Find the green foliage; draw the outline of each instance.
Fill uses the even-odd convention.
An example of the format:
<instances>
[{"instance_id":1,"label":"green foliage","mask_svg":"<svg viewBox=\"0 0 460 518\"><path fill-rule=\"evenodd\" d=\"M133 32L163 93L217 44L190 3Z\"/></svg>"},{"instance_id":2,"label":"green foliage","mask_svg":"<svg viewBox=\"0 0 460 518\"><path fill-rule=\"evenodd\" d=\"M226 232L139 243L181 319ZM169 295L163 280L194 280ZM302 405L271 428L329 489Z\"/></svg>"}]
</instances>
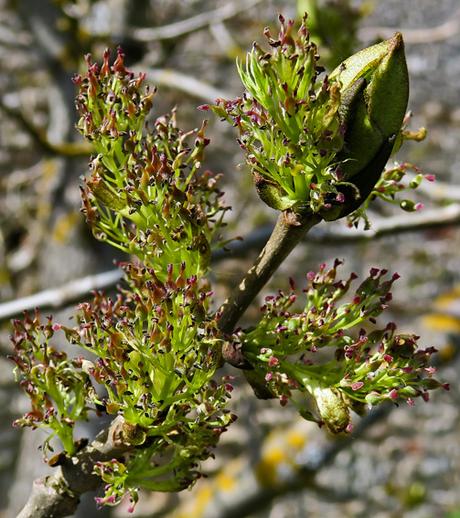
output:
<instances>
[{"instance_id":1,"label":"green foliage","mask_svg":"<svg viewBox=\"0 0 460 518\"><path fill-rule=\"evenodd\" d=\"M334 207L322 213L325 220L331 220L347 215L356 209L367 199L379 179L400 135L406 112L409 92L409 81L402 36L399 32L393 38L360 51L347 59L332 72L330 80L338 80L341 85L342 100L340 110L341 121L344 125L344 145L337 157L339 163L337 175L344 181L338 188L343 195L343 205Z\"/></svg>"}]
</instances>

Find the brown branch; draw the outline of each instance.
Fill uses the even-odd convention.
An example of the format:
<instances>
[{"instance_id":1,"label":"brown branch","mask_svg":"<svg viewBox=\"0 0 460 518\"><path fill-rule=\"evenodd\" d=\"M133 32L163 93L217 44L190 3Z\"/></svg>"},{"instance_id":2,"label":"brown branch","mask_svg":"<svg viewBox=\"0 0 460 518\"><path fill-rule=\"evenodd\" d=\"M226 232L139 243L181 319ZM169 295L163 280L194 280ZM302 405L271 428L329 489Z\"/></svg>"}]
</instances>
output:
<instances>
[{"instance_id":1,"label":"brown branch","mask_svg":"<svg viewBox=\"0 0 460 518\"><path fill-rule=\"evenodd\" d=\"M224 303L219 311L219 328L223 334L232 332L237 322L262 288L294 248L301 240L311 227L318 223L321 218L313 215L301 216L286 212L282 212L279 217L270 237L254 264L238 286ZM223 348L223 358L229 363L237 367L245 366L246 362L240 350L235 349L230 343Z\"/></svg>"},{"instance_id":2,"label":"brown branch","mask_svg":"<svg viewBox=\"0 0 460 518\"><path fill-rule=\"evenodd\" d=\"M369 41L379 37L386 39L391 37L396 30L403 32L405 44L425 44L443 41L452 37L460 32L460 8L444 22L438 26L415 29L407 28L384 27L380 26L362 27L358 32L359 38L364 41Z\"/></svg>"},{"instance_id":3,"label":"brown branch","mask_svg":"<svg viewBox=\"0 0 460 518\"><path fill-rule=\"evenodd\" d=\"M131 35L135 40L148 42L171 39L177 38L199 30L212 24L218 23L231 18L247 10L261 2L263 0L248 0L245 2L228 2L221 7L214 10L199 14L190 18L160 27L148 28L137 28L132 30Z\"/></svg>"},{"instance_id":4,"label":"brown branch","mask_svg":"<svg viewBox=\"0 0 460 518\"><path fill-rule=\"evenodd\" d=\"M0 109L4 111L4 113L17 122L20 126L44 152L53 155L69 157L86 157L92 153L93 149L92 145L85 143L76 143L72 142L54 143L47 138L46 131L42 128L37 127L28 119L24 115L19 109L16 109L9 106L0 98Z\"/></svg>"},{"instance_id":5,"label":"brown branch","mask_svg":"<svg viewBox=\"0 0 460 518\"><path fill-rule=\"evenodd\" d=\"M255 296L294 247L305 236L307 231L320 220L313 217L307 218L298 226L286 221L285 215L281 214L269 240L253 266L236 290L221 308L220 329L225 333L231 332L236 323ZM339 224L330 230L330 224L323 228L317 227L309 235L309 240L317 242L353 242L378 238L390 235L432 229L460 223L460 204L453 204L446 207L427 209L411 215L405 213L386 218L377 218L369 230L349 228ZM251 248L251 243L243 241L234 244L234 256L245 249ZM266 228L254 235L253 244L258 245L267 235L270 229Z\"/></svg>"},{"instance_id":6,"label":"brown branch","mask_svg":"<svg viewBox=\"0 0 460 518\"><path fill-rule=\"evenodd\" d=\"M80 497L83 493L96 490L101 484L100 478L92 472L97 462L107 461L119 457L131 448L120 441L120 435L123 425L123 419L119 415L112 423L108 429L102 431L91 444L83 448L71 459L64 456L60 459L56 474L34 481L32 493L22 511L18 514L18 518L57 518L72 515L77 509Z\"/></svg>"}]
</instances>

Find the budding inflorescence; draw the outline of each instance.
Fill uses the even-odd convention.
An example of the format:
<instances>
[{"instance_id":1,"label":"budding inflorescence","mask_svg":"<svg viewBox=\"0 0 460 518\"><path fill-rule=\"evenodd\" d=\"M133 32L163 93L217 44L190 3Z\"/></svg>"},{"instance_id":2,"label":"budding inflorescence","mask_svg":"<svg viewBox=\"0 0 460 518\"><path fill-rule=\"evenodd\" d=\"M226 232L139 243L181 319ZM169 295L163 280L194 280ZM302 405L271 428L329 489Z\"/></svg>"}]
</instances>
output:
<instances>
[{"instance_id":1,"label":"budding inflorescence","mask_svg":"<svg viewBox=\"0 0 460 518\"><path fill-rule=\"evenodd\" d=\"M119 49L115 62L110 67L108 50L104 54L102 67L87 58L89 72L74 79L79 89L76 103L80 116L77 129L94 145L96 153L90 164L90 174L82 190L83 210L95 236L128 253L135 254L147 265L155 269L156 274L163 280L168 264L178 265L185 261L187 275L199 275L207 271L213 239L221 224L225 210L216 184L217 178L208 171L201 172L204 149L210 142L205 135L205 122L200 129L185 133L177 127L175 113L157 118L149 130L145 120L151 109L155 91L143 86L145 75L135 76L124 67L123 54ZM192 147L187 143L194 138Z\"/></svg>"},{"instance_id":2,"label":"budding inflorescence","mask_svg":"<svg viewBox=\"0 0 460 518\"><path fill-rule=\"evenodd\" d=\"M246 155L246 160L253 174L257 191L263 201L273 208L307 214L313 213L328 221L346 216L357 210L371 195L392 152L398 149L404 139L403 131L408 99L409 83L402 36L398 33L392 38L354 54L339 65L329 76L320 74L325 70L318 64L319 56L316 46L310 39L305 16L299 30L294 32L294 20L287 21L280 15L281 29L276 39L272 37L269 30L265 31L271 49L267 52L255 43L244 64L238 64L238 70L246 92L234 100L217 99L216 104L207 107L239 129L238 141ZM363 215L364 208L354 219L359 220ZM402 208L411 210L405 199Z\"/></svg>"},{"instance_id":3,"label":"budding inflorescence","mask_svg":"<svg viewBox=\"0 0 460 518\"><path fill-rule=\"evenodd\" d=\"M265 32L271 49L268 53L256 44L246 58L246 63L238 66L240 77L247 91L242 97L231 101L220 99L211 108L216 114L234 124L239 130L239 143L246 153L246 159L253 172L256 187L261 198L270 206L279 210L289 209L318 211L324 207L330 197L334 198L338 193L334 186L336 181L334 163L335 155L343 146L343 134L339 114L340 100L339 83L318 78L323 69L318 63L319 56L315 44L311 42L305 22L295 34L292 20L287 22L280 15L281 29L279 35L274 39L267 28Z\"/></svg>"},{"instance_id":4,"label":"budding inflorescence","mask_svg":"<svg viewBox=\"0 0 460 518\"><path fill-rule=\"evenodd\" d=\"M33 428L45 428L53 431L44 444L44 450L51 449L50 442L54 436L58 437L67 453L73 454L76 450L73 434L75 422L88 419L88 412L95 397L95 393L88 374L81 369L81 359L69 359L65 352L57 350L52 344L54 334L61 329L60 325L53 323L51 316L42 323L39 313L35 311L35 315L25 314L23 320L14 320L12 338L14 353L11 357L16 366L16 377L31 401L31 410L14 422L15 426L29 426Z\"/></svg>"},{"instance_id":5,"label":"budding inflorescence","mask_svg":"<svg viewBox=\"0 0 460 518\"><path fill-rule=\"evenodd\" d=\"M262 310L262 318L254 329L240 332L238 338L242 345L245 356L256 369L263 369L269 389L285 404L291 397L303 416L324 424L334 433L346 431L350 426L350 409L361 413L367 405L371 406L384 401L395 401L403 399L412 404L415 397L428 398L428 391L442 385L431 377L436 370L428 366L435 348L417 349L417 335L396 334L396 326L391 322L382 329L376 328L376 319L387 307L391 299L391 286L398 277L397 273L388 279L386 270L371 269L370 274L350 296L351 285L356 276L352 273L347 280L337 280L337 271L340 261L336 261L331 269L322 264L318 273L311 272L307 275L308 285L303 292L305 301L299 308L296 303L299 297L293 288L290 292L267 297ZM296 389L307 392L315 399L314 408L307 408L306 403L299 403L295 396ZM348 295L350 300L342 301Z\"/></svg>"},{"instance_id":6,"label":"budding inflorescence","mask_svg":"<svg viewBox=\"0 0 460 518\"><path fill-rule=\"evenodd\" d=\"M176 127L175 113L156 119L149 128L145 120L151 108L154 90L143 89L144 75L135 76L125 68L120 49L112 66L106 51L101 67L87 58L88 72L74 79L79 89L77 105L80 116L78 128L94 146L96 153L90 163L90 174L82 188L83 211L96 237L138 258L120 265L124 272L124 284L114 300L97 291L92 302L80 303L76 327L60 326L49 321L42 323L38 314L16 322L13 338L18 379L31 400L33 410L17 421L16 425L49 428L60 439L67 455L74 455L77 448L74 435L75 421L87 419L90 411L99 416L104 413L122 418L117 430L117 440L127 450L122 459L97 463L95 471L106 484L104 496L98 499L100 504L114 505L127 493L135 504L139 488L161 491L178 491L191 485L199 476L199 462L209 457L221 434L235 417L225 408L232 388L227 379L218 382L213 379L220 362L220 345L215 318L209 308L212 294L206 277L214 238L221 224L225 210L216 184L217 178L208 171L201 172L204 149L210 141L204 135L205 125L186 134ZM57 331L63 332L70 343L87 351L89 356L69 360L65 354L55 350L50 342Z\"/></svg>"}]
</instances>

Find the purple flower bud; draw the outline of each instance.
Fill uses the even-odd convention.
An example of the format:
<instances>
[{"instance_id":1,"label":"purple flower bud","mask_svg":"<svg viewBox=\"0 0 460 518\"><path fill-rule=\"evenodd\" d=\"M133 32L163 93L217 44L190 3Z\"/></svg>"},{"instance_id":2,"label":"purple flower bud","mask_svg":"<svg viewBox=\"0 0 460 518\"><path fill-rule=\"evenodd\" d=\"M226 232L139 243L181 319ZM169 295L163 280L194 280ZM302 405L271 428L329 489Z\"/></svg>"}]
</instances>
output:
<instances>
[{"instance_id":1,"label":"purple flower bud","mask_svg":"<svg viewBox=\"0 0 460 518\"><path fill-rule=\"evenodd\" d=\"M275 367L279 365L279 359L274 356L272 356L269 358L268 365L271 367Z\"/></svg>"},{"instance_id":2,"label":"purple flower bud","mask_svg":"<svg viewBox=\"0 0 460 518\"><path fill-rule=\"evenodd\" d=\"M396 389L392 389L389 393L388 395L390 399L394 400L398 398L398 391Z\"/></svg>"}]
</instances>

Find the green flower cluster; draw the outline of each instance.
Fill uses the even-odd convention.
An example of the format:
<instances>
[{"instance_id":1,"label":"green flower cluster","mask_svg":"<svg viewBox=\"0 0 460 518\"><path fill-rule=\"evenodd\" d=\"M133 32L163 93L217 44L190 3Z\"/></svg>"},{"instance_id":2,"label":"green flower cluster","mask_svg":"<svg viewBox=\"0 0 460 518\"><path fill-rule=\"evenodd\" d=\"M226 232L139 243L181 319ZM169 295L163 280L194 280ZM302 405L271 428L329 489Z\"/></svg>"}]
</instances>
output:
<instances>
[{"instance_id":1,"label":"green flower cluster","mask_svg":"<svg viewBox=\"0 0 460 518\"><path fill-rule=\"evenodd\" d=\"M153 268L158 277L164 280L168 263L177 266L185 262L187 276L199 275L207 270L211 252L211 243L222 222L224 210L216 183L217 178L208 171L200 172L204 149L210 141L204 135L205 124L198 130L185 133L176 127L175 113L161 117L153 122L153 131L146 129L146 118L151 109L154 92L147 87L141 91L145 75L135 76L123 66L123 53L119 50L114 64L109 66L109 52L105 51L102 67L88 59L88 72L84 77L76 76L73 81L80 87L76 102L80 117L77 128L93 144L97 154L90 164L91 173L82 191L84 212L96 238L107 242L125 252L136 255L143 263ZM196 139L191 147L186 143L192 138Z\"/></svg>"},{"instance_id":2,"label":"green flower cluster","mask_svg":"<svg viewBox=\"0 0 460 518\"><path fill-rule=\"evenodd\" d=\"M282 405L291 399L304 417L326 425L331 432L337 433L349 430L351 425L350 410L362 413L366 405L372 406L386 400L395 401L403 399L412 404L416 396L428 399L427 391L442 385L431 377L436 370L428 365L435 348L417 350L417 335L397 334L395 324L390 323L383 329L376 329L376 319L387 306L391 298L390 288L399 275L385 281L386 271L372 268L369 276L358 287L347 303L341 301L349 292L356 275L352 274L346 281L336 279L337 268L341 263L337 260L332 268L321 265L319 273L310 272L307 276L309 285L304 291L306 300L301 309L295 309L297 296L292 284L290 292L267 297L262 310L263 315L255 328L240 332L238 337L245 356L257 371L264 371L268 389L280 398ZM308 406L296 396L296 389L308 393L312 400L312 405Z\"/></svg>"},{"instance_id":3,"label":"green flower cluster","mask_svg":"<svg viewBox=\"0 0 460 518\"><path fill-rule=\"evenodd\" d=\"M50 316L44 324L36 311L33 316L25 314L24 319L13 321L13 333L11 337L15 353L10 357L16 363L16 375L21 386L31 400L31 410L14 422L15 426L28 426L34 428L45 428L53 433L45 440L44 451L51 449L50 442L55 435L59 438L66 452L70 455L75 453L77 446L74 441L73 430L76 421L87 419L90 401L94 400L96 394L91 383L89 375L81 369L82 364L81 359L69 359L65 352L56 350L50 343L55 333L62 327L53 323Z\"/></svg>"},{"instance_id":4,"label":"green flower cluster","mask_svg":"<svg viewBox=\"0 0 460 518\"><path fill-rule=\"evenodd\" d=\"M97 155L90 163L90 175L83 189L83 210L95 236L138 258L133 262L122 263L125 283L114 300L96 292L93 301L80 304L75 328L48 322L41 324L38 314L15 323L14 335L16 375L32 402L32 409L16 425L48 428L60 439L67 455L74 455L78 448L74 435L74 422L87 419L90 412L112 415L122 419L117 433L126 453L112 461L98 463L96 471L106 483L104 496L99 498L99 504L117 504L127 492L135 503L139 488L161 491L178 491L191 485L199 475L199 462L209 457L221 434L235 418L225 407L232 387L225 378L218 383L213 379L221 361L217 324L210 306L211 292L206 277L213 239L225 212L215 178L208 172L200 172L204 148L209 142L204 135L204 125L197 131L183 133L176 127L174 115L160 118L153 123L153 131L148 131L145 119L152 105L152 92L141 93L142 75L136 78L123 66L123 56L120 50L112 67L106 51L101 68L88 58L88 73L74 79L80 90L77 104L81 117L77 126L94 145ZM70 360L50 344L55 331L63 331L69 343L88 351L88 355ZM196 142L190 149L186 140L193 136Z\"/></svg>"},{"instance_id":5,"label":"green flower cluster","mask_svg":"<svg viewBox=\"0 0 460 518\"><path fill-rule=\"evenodd\" d=\"M336 153L343 147L343 137L339 115L340 99L339 82L330 83L326 77L320 81L318 76L324 69L317 64L319 58L316 46L309 38L309 33L304 23L295 35L292 21L287 22L280 15L281 29L277 38L272 38L268 29L266 32L272 51L267 53L256 44L247 57L245 65L238 66L241 79L247 91L242 97L234 100L217 99L217 104L210 107L216 114L234 124L240 130L239 143L246 153L246 159L254 174L255 184L261 198L270 206L279 210L293 209L318 211L326 206L330 197L335 198L339 193L335 187L337 179L333 165Z\"/></svg>"},{"instance_id":6,"label":"green flower cluster","mask_svg":"<svg viewBox=\"0 0 460 518\"><path fill-rule=\"evenodd\" d=\"M390 156L402 143L402 128L407 107L409 88L408 74L402 37L398 32L389 40L362 50L346 59L328 76L319 76L324 70L318 63L319 55L306 27L306 15L296 35L293 20L287 21L280 15L281 29L277 38L272 38L267 28L265 32L272 50L266 52L255 43L244 64L237 65L246 92L242 96L233 100L218 99L215 105L206 106L239 129L239 144L246 153L246 160L253 173L256 188L262 200L274 209L319 214L324 220L331 221L348 215L358 209L370 196Z\"/></svg>"},{"instance_id":7,"label":"green flower cluster","mask_svg":"<svg viewBox=\"0 0 460 518\"><path fill-rule=\"evenodd\" d=\"M98 469L108 484L103 502L117 504L127 491L136 500L138 487L161 491L178 491L187 487L198 477L198 463L209 456L220 435L235 418L225 408L232 386L225 380L218 385L213 379L219 362L216 321L207 316L210 293L196 277L185 278L185 264L176 271L170 265L165 283L158 280L152 269L128 263L124 265L128 287L114 300L96 292L93 302L80 304L76 327L72 328L52 323L50 319L43 325L37 315L15 322L14 340L17 377L32 401L32 411L16 421L16 425L49 428L60 438L67 455L75 454L77 447L74 437L74 425L77 420L87 420L89 411L122 416L121 442L136 448L126 454L117 471L113 471L111 462L98 464ZM94 359L78 358L71 360L50 345L54 332L63 330L70 343L87 350Z\"/></svg>"}]
</instances>

